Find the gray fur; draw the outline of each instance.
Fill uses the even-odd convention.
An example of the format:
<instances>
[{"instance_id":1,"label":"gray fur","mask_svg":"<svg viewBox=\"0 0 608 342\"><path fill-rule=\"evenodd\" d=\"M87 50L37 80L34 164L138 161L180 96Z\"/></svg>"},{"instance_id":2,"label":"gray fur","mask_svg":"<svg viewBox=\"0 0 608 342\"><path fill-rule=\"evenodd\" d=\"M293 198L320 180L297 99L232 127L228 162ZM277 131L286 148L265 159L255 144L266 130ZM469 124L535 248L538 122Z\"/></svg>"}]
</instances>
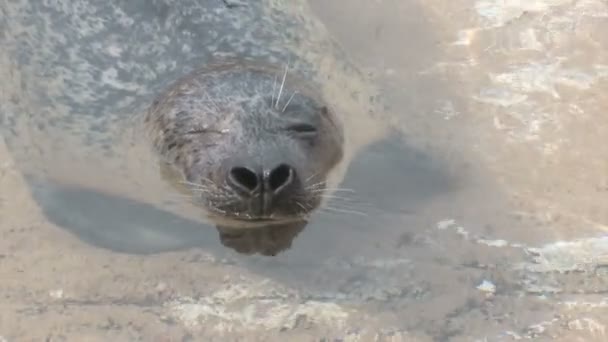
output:
<instances>
[{"instance_id":1,"label":"gray fur","mask_svg":"<svg viewBox=\"0 0 608 342\"><path fill-rule=\"evenodd\" d=\"M57 0L53 1L14 1L4 4L5 19L1 29L4 33L1 48L18 67L21 74L25 95L45 112L28 113L40 124L62 125L62 129L74 129L77 135L87 128L87 142L107 144L109 135L104 133L114 130L113 122L150 104L153 97L175 79L215 59L235 57L282 65L289 60L293 68L312 78L316 76L312 66L289 51L290 45L309 36L304 19L286 15L265 0L250 1L245 6L229 8L220 0L126 0L122 1ZM53 107L67 107L68 112L58 117L53 114ZM48 90L47 85L61 83L61 90ZM8 113L4 120L15 120ZM41 115L50 117L41 121Z\"/></svg>"}]
</instances>

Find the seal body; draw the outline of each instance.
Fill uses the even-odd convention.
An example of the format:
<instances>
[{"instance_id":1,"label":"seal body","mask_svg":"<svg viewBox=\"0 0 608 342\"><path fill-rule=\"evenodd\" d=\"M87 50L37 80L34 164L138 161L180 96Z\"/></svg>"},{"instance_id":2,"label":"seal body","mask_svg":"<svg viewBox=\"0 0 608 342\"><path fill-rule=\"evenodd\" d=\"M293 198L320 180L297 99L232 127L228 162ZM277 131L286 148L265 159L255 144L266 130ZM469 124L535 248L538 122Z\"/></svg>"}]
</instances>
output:
<instances>
[{"instance_id":1,"label":"seal body","mask_svg":"<svg viewBox=\"0 0 608 342\"><path fill-rule=\"evenodd\" d=\"M121 0L102 2L88 0L18 1L2 3L0 73L4 80L0 110L4 137L24 173L158 202L166 200L168 188L155 187L158 174L174 188L182 186L192 202L211 216L232 224L281 222L302 219L321 203L333 180L339 180L344 170L344 157L353 155L345 147L355 145L345 132L344 119L361 123L369 119L368 90L362 77L349 63L308 10L305 1L256 0L236 5L218 0Z\"/></svg>"}]
</instances>

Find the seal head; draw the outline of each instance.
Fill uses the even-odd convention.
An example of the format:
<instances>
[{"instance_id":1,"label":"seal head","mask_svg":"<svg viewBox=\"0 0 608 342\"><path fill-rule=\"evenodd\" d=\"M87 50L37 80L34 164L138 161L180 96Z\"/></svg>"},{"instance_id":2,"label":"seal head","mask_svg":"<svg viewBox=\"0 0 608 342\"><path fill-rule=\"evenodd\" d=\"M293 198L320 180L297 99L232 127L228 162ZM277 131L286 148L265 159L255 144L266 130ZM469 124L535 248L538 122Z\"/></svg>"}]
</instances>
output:
<instances>
[{"instance_id":1,"label":"seal head","mask_svg":"<svg viewBox=\"0 0 608 342\"><path fill-rule=\"evenodd\" d=\"M204 208L210 218L224 226L265 226L303 220L320 205L325 189L327 176L343 157L343 133L335 115L315 89L286 71L243 63L211 65L191 73L175 83L157 98L145 117L145 124L148 129L156 151L176 177L177 181L186 188L194 202Z\"/></svg>"}]
</instances>

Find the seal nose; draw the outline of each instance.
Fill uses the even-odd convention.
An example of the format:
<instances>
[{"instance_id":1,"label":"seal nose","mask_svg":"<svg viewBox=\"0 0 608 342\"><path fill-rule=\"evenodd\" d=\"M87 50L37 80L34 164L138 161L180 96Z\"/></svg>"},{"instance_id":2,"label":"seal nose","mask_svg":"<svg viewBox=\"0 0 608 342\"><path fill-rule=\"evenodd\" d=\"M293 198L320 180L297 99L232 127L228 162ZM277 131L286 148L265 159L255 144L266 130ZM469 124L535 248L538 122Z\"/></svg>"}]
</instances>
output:
<instances>
[{"instance_id":1,"label":"seal nose","mask_svg":"<svg viewBox=\"0 0 608 342\"><path fill-rule=\"evenodd\" d=\"M228 177L228 181L231 186L237 190L247 193L252 193L256 191L260 186L261 175L254 171L249 168L241 166L237 166L232 168L229 172Z\"/></svg>"},{"instance_id":2,"label":"seal nose","mask_svg":"<svg viewBox=\"0 0 608 342\"><path fill-rule=\"evenodd\" d=\"M277 195L287 188L291 184L293 183L295 175L295 170L290 166L286 164L280 164L269 172L266 177L265 182L267 185L267 189L273 193L273 195Z\"/></svg>"},{"instance_id":3,"label":"seal nose","mask_svg":"<svg viewBox=\"0 0 608 342\"><path fill-rule=\"evenodd\" d=\"M295 172L294 168L286 164L281 164L271 169L258 172L247 167L241 166L237 166L230 169L228 176L228 182L232 187L242 193L251 195L260 190L273 196L277 195L284 191L288 186L294 182L295 176Z\"/></svg>"}]
</instances>

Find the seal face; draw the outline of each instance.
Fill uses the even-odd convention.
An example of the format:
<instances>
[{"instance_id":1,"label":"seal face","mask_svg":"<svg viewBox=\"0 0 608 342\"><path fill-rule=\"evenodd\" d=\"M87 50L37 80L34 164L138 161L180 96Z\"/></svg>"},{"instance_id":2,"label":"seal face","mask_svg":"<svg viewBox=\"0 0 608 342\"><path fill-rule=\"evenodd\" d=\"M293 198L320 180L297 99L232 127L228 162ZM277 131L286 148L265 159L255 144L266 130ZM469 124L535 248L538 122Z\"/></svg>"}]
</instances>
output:
<instances>
[{"instance_id":1,"label":"seal face","mask_svg":"<svg viewBox=\"0 0 608 342\"><path fill-rule=\"evenodd\" d=\"M209 217L234 227L280 224L303 220L321 203L327 175L343 158L343 133L335 115L322 98L311 86L289 74L286 66L284 71L244 62L238 63L210 64L181 78L158 97L145 116L145 124L154 148L165 164L175 172L178 182L185 186L196 203L205 209Z\"/></svg>"}]
</instances>

